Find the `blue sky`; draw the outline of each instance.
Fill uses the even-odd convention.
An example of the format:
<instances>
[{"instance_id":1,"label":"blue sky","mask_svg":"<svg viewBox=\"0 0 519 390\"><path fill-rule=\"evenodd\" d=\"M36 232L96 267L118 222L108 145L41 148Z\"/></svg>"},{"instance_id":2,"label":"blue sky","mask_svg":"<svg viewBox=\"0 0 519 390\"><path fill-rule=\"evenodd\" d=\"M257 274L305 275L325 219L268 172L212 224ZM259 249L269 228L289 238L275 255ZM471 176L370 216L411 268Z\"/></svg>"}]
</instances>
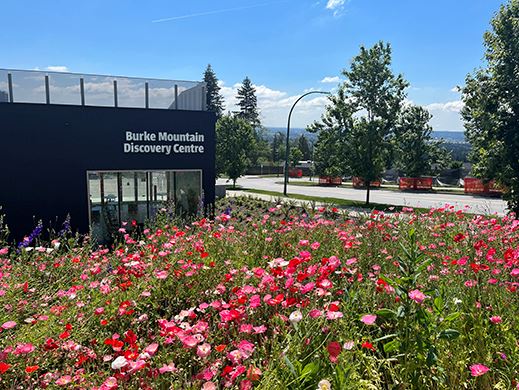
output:
<instances>
[{"instance_id":1,"label":"blue sky","mask_svg":"<svg viewBox=\"0 0 519 390\"><path fill-rule=\"evenodd\" d=\"M310 89L331 90L338 85L337 78L362 45L371 45L379 40L390 42L393 48L393 70L402 73L411 84L407 96L414 103L427 106L434 117L431 123L436 130L463 130L459 119L460 97L452 88L463 83L466 74L482 64L483 52L482 35L489 27L489 21L504 1L498 0L320 0L197 0L183 1L169 0L131 1L111 0L67 1L61 0L33 1L3 0L0 48L0 67L28 69L64 69L74 72L109 74L157 78L200 80L207 64L211 63L221 83L228 109L233 109L236 87L248 75L257 87L263 123L269 126L285 126L288 110L297 96ZM293 125L303 127L319 116L326 101L324 97L309 97L299 105L293 117Z\"/></svg>"}]
</instances>

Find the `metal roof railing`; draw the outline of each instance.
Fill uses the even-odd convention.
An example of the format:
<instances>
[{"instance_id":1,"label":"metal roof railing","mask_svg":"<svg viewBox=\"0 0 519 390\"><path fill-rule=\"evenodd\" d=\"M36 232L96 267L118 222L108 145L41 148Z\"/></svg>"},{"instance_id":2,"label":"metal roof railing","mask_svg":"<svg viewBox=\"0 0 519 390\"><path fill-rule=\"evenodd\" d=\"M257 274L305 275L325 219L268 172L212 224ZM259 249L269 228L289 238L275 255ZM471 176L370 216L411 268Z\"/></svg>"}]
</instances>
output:
<instances>
[{"instance_id":1,"label":"metal roof railing","mask_svg":"<svg viewBox=\"0 0 519 390\"><path fill-rule=\"evenodd\" d=\"M206 109L206 85L202 82L140 78L116 76L83 74L62 72L4 69L0 68L0 103L31 103L77 105L166 109L194 110L201 111Z\"/></svg>"}]
</instances>

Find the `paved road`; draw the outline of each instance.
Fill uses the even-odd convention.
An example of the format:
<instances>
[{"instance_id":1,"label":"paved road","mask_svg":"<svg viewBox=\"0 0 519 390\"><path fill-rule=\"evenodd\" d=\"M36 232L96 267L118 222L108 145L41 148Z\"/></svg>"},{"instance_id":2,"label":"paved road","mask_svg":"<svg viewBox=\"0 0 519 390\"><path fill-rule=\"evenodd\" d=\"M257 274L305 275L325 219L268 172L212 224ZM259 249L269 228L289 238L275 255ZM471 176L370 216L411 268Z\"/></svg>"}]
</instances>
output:
<instances>
[{"instance_id":1,"label":"paved road","mask_svg":"<svg viewBox=\"0 0 519 390\"><path fill-rule=\"evenodd\" d=\"M448 203L455 206L458 209L462 209L466 205L470 207L468 210L474 213L491 214L497 213L502 216L506 211L506 202L500 199L480 197L465 195L429 193L421 193L403 192L383 190L372 190L370 200L375 203L380 203L404 206L429 208L434 207L440 207ZM322 197L329 197L361 201L365 201L366 191L351 188L321 187L313 187L295 186L289 184L288 189L288 193ZM257 176L246 176L238 179L237 184L245 188L250 188L280 192L283 192L282 178L261 178ZM225 179L218 179L217 184L228 184Z\"/></svg>"}]
</instances>

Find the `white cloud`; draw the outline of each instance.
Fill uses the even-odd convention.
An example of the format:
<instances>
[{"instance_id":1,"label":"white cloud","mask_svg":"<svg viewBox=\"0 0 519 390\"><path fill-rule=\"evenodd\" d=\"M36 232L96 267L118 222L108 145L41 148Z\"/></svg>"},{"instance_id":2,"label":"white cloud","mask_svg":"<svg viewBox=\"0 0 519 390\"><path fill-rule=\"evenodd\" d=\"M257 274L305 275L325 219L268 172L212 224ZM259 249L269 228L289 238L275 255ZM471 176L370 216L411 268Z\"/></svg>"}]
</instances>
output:
<instances>
[{"instance_id":1,"label":"white cloud","mask_svg":"<svg viewBox=\"0 0 519 390\"><path fill-rule=\"evenodd\" d=\"M326 7L327 9L334 10L344 6L345 0L328 0Z\"/></svg>"},{"instance_id":2,"label":"white cloud","mask_svg":"<svg viewBox=\"0 0 519 390\"><path fill-rule=\"evenodd\" d=\"M464 106L463 102L459 100L455 101L453 101L442 103L433 103L425 106L428 110L433 111L437 111L454 112L459 113Z\"/></svg>"},{"instance_id":3,"label":"white cloud","mask_svg":"<svg viewBox=\"0 0 519 390\"><path fill-rule=\"evenodd\" d=\"M339 76L329 76L325 77L319 82L324 83L339 83L341 81L339 77Z\"/></svg>"},{"instance_id":4,"label":"white cloud","mask_svg":"<svg viewBox=\"0 0 519 390\"><path fill-rule=\"evenodd\" d=\"M48 66L47 65L46 70L56 72L68 72L69 70L67 66L57 65L53 66Z\"/></svg>"},{"instance_id":5,"label":"white cloud","mask_svg":"<svg viewBox=\"0 0 519 390\"><path fill-rule=\"evenodd\" d=\"M430 123L434 130L447 130L460 131L465 130L460 112L464 105L460 99L455 101L433 103L426 105L425 108L431 113L432 117Z\"/></svg>"},{"instance_id":6,"label":"white cloud","mask_svg":"<svg viewBox=\"0 0 519 390\"><path fill-rule=\"evenodd\" d=\"M266 126L273 127L281 127L286 126L287 117L290 109L296 100L304 93L314 89L307 89L300 94L290 96L287 92L274 89L264 85L254 85L262 123ZM300 101L297 105L291 120L293 127L305 127L315 120L319 119L328 101L327 97L323 95L314 95ZM224 98L225 102L226 110L231 112L239 110L236 98L237 91L241 84L237 83L231 86L226 86L224 81L219 80L220 92Z\"/></svg>"},{"instance_id":7,"label":"white cloud","mask_svg":"<svg viewBox=\"0 0 519 390\"><path fill-rule=\"evenodd\" d=\"M326 5L326 9L333 11L333 17L337 17L341 15L343 10L344 10L344 6L346 2L346 0L328 0Z\"/></svg>"},{"instance_id":8,"label":"white cloud","mask_svg":"<svg viewBox=\"0 0 519 390\"><path fill-rule=\"evenodd\" d=\"M460 93L460 88L458 86L454 86L450 91L456 93Z\"/></svg>"}]
</instances>

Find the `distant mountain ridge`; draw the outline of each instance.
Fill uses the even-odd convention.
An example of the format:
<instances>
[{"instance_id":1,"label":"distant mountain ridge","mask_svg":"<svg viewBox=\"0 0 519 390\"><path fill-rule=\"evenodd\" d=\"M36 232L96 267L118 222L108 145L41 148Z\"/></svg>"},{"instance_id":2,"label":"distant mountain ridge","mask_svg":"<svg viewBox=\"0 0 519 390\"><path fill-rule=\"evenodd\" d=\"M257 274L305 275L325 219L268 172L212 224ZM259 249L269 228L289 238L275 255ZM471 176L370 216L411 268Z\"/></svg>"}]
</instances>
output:
<instances>
[{"instance_id":1,"label":"distant mountain ridge","mask_svg":"<svg viewBox=\"0 0 519 390\"><path fill-rule=\"evenodd\" d=\"M445 130L443 131L433 131L432 134L434 138L440 138L445 140L446 142L463 143L467 142L463 131L451 131ZM305 135L309 140L314 141L318 138L316 134L307 132L305 128L290 128L290 139L297 138L301 135ZM273 137L275 133L280 132L286 135L286 128L280 127L267 127L267 137L270 141Z\"/></svg>"}]
</instances>

